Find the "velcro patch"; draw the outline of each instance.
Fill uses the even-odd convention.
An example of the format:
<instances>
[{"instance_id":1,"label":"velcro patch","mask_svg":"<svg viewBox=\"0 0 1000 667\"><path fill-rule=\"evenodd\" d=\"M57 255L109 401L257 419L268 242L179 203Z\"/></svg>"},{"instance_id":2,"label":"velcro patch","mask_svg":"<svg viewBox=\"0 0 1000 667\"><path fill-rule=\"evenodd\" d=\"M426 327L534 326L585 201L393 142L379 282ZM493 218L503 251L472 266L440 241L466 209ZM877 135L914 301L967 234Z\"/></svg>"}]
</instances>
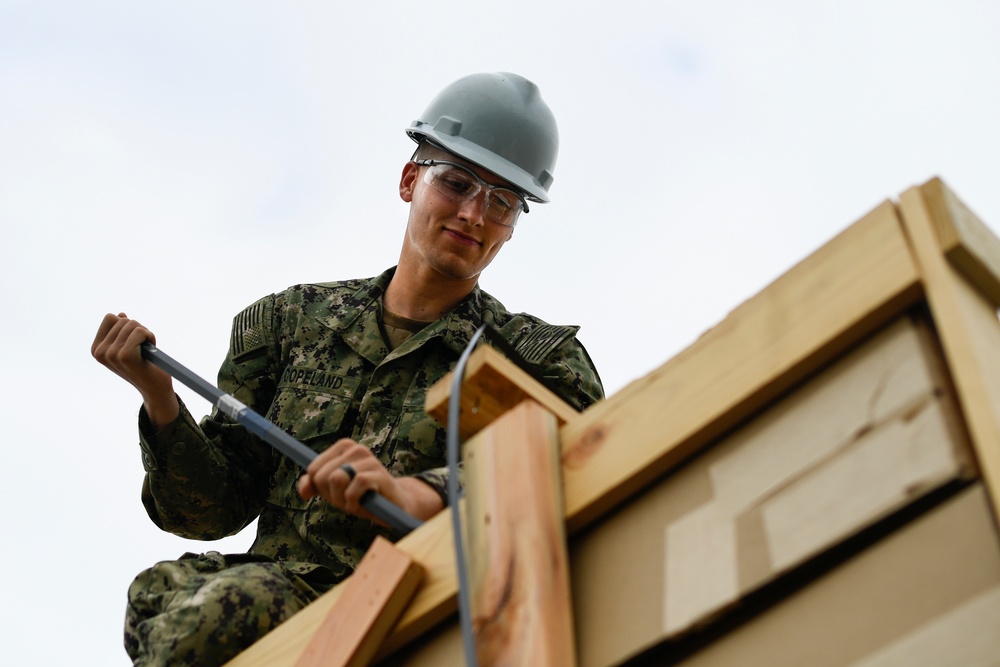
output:
<instances>
[{"instance_id":1,"label":"velcro patch","mask_svg":"<svg viewBox=\"0 0 1000 667\"><path fill-rule=\"evenodd\" d=\"M535 364L541 363L551 352L564 342L575 335L580 327L574 326L540 325L532 330L517 342L514 348L527 362Z\"/></svg>"},{"instance_id":2,"label":"velcro patch","mask_svg":"<svg viewBox=\"0 0 1000 667\"><path fill-rule=\"evenodd\" d=\"M242 357L250 356L266 347L267 341L265 331L265 321L271 299L265 298L248 307L236 316L233 323L231 339L231 355L235 360Z\"/></svg>"}]
</instances>

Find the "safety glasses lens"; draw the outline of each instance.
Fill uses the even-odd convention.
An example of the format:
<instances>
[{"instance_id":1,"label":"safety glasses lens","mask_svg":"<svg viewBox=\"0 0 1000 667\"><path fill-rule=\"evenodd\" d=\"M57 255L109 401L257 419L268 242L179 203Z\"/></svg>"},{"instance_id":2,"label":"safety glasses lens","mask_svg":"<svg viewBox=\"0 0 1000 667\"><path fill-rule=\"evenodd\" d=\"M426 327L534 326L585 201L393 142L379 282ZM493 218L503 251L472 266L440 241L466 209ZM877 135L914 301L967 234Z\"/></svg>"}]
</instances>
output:
<instances>
[{"instance_id":1,"label":"safety glasses lens","mask_svg":"<svg viewBox=\"0 0 1000 667\"><path fill-rule=\"evenodd\" d=\"M474 173L458 166L438 163L428 167L424 178L425 182L453 201L467 201L477 196L484 187L483 182ZM523 203L516 193L508 189L487 186L487 191L485 212L487 218L499 224L510 226L514 224L518 215L523 209Z\"/></svg>"}]
</instances>

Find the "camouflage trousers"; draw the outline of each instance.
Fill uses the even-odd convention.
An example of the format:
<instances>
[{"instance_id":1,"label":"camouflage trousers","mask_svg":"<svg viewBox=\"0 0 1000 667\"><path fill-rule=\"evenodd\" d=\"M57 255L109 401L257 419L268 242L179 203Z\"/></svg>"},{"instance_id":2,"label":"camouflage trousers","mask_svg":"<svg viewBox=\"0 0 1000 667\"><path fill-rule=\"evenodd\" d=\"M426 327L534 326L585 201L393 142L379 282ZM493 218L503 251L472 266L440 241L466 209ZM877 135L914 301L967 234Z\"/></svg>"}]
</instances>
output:
<instances>
[{"instance_id":1,"label":"camouflage trousers","mask_svg":"<svg viewBox=\"0 0 1000 667\"><path fill-rule=\"evenodd\" d=\"M280 563L247 555L224 556L214 551L204 555L186 554L179 560L162 562L141 573L129 588L125 627L125 648L135 665L146 667L187 666L212 667L224 664L265 634L315 599L333 583L324 576L324 569L305 578L294 573Z\"/></svg>"}]
</instances>

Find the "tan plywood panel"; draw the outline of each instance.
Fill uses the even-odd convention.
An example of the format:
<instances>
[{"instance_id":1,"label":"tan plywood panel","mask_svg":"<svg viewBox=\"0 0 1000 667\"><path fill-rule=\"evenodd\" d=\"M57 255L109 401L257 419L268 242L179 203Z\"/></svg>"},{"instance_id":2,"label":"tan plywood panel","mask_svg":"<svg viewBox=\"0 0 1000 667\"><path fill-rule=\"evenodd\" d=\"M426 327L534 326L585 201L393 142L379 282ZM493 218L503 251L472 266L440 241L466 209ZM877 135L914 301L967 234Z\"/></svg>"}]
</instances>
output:
<instances>
[{"instance_id":1,"label":"tan plywood panel","mask_svg":"<svg viewBox=\"0 0 1000 667\"><path fill-rule=\"evenodd\" d=\"M1000 659L1000 583L992 587L936 617L929 620L887 646L860 660L852 663L850 667L883 667L929 665L937 667L952 665L963 667L993 667Z\"/></svg>"},{"instance_id":2,"label":"tan plywood panel","mask_svg":"<svg viewBox=\"0 0 1000 667\"><path fill-rule=\"evenodd\" d=\"M931 336L920 322L903 317L801 387L574 541L572 566L582 665L607 664L643 645L679 636L711 621L752 592L944 484L971 476L967 446ZM617 632L601 632L610 617L624 621ZM615 576L604 579L599 573L612 571ZM613 564L626 558L627 566Z\"/></svg>"},{"instance_id":3,"label":"tan plywood panel","mask_svg":"<svg viewBox=\"0 0 1000 667\"><path fill-rule=\"evenodd\" d=\"M678 664L687 667L730 667L734 665L766 665L770 667L822 667L904 665L911 667L951 665L965 667L995 665L1000 652L1000 633L995 621L1000 613L1000 542L991 521L982 486L977 485L883 539L773 607L766 610ZM668 650L634 664L662 665L668 658Z\"/></svg>"}]
</instances>

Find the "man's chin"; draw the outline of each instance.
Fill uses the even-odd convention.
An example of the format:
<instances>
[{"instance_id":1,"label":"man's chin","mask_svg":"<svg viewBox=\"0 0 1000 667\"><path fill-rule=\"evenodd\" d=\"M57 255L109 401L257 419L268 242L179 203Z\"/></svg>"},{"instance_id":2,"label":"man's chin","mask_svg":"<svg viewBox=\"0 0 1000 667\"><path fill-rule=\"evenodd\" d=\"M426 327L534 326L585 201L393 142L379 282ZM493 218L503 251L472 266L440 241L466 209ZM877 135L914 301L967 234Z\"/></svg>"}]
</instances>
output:
<instances>
[{"instance_id":1,"label":"man's chin","mask_svg":"<svg viewBox=\"0 0 1000 667\"><path fill-rule=\"evenodd\" d=\"M435 269L443 278L459 282L477 281L481 271L469 271L468 269L441 267Z\"/></svg>"}]
</instances>

